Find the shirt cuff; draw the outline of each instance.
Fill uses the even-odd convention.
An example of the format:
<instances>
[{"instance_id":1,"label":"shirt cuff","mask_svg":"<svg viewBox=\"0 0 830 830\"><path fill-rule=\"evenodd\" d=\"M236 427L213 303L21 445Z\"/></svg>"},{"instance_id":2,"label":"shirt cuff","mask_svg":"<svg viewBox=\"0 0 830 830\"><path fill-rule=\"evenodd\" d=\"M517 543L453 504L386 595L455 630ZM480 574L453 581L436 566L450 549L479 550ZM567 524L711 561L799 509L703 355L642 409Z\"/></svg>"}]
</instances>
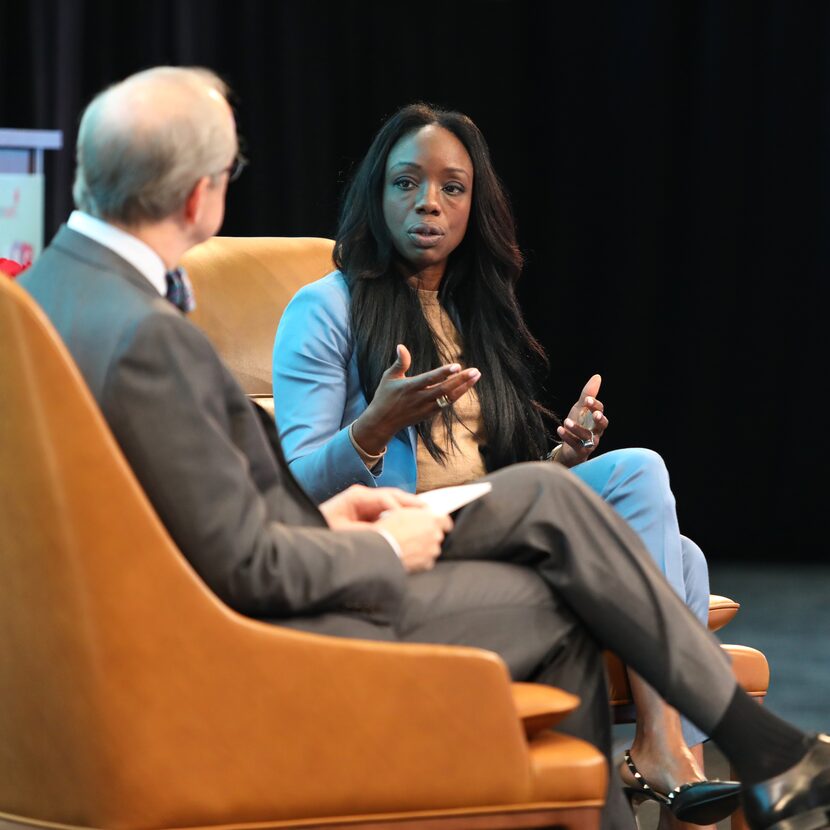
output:
<instances>
[{"instance_id":1,"label":"shirt cuff","mask_svg":"<svg viewBox=\"0 0 830 830\"><path fill-rule=\"evenodd\" d=\"M390 532L383 528L377 527L372 528L378 533L384 537L392 548L398 558L402 560L403 556L403 552L401 547L397 540Z\"/></svg>"}]
</instances>

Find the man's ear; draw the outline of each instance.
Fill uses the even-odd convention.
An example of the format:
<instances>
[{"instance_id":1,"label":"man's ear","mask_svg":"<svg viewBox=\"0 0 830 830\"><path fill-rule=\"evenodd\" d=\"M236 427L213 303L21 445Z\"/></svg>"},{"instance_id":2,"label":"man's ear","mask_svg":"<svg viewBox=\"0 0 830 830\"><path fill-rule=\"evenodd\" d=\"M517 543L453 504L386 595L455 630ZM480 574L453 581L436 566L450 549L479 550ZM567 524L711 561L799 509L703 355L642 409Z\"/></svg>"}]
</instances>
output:
<instances>
[{"instance_id":1,"label":"man's ear","mask_svg":"<svg viewBox=\"0 0 830 830\"><path fill-rule=\"evenodd\" d=\"M207 190L210 186L210 177L202 176L198 181L188 196L184 206L184 216L187 224L193 224L197 222L203 209Z\"/></svg>"}]
</instances>

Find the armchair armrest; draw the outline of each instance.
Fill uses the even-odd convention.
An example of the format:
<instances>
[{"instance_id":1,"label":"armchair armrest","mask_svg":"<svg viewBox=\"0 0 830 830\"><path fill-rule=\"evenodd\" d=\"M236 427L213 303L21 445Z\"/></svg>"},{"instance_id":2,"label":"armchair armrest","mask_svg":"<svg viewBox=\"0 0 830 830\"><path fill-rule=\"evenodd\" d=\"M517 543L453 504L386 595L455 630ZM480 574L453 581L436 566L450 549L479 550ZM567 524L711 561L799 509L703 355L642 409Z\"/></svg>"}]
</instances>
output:
<instances>
[{"instance_id":1,"label":"armchair armrest","mask_svg":"<svg viewBox=\"0 0 830 830\"><path fill-rule=\"evenodd\" d=\"M740 604L731 598L712 594L710 597L708 623L709 630L715 632L722 628L734 618L740 608Z\"/></svg>"},{"instance_id":2,"label":"armchair armrest","mask_svg":"<svg viewBox=\"0 0 830 830\"><path fill-rule=\"evenodd\" d=\"M578 697L560 689L533 683L513 682L511 688L515 708L524 728L526 736L530 739L545 730L552 728L578 707L580 701Z\"/></svg>"}]
</instances>

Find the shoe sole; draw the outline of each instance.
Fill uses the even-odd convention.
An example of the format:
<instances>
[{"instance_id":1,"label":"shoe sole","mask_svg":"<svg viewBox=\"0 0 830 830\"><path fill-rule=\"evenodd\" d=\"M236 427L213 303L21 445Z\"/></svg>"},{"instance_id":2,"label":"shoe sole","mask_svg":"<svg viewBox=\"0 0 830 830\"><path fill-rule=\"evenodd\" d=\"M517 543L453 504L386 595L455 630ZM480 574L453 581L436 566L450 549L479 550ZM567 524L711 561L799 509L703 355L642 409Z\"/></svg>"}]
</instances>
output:
<instances>
[{"instance_id":1,"label":"shoe sole","mask_svg":"<svg viewBox=\"0 0 830 830\"><path fill-rule=\"evenodd\" d=\"M661 807L667 807L677 820L693 824L707 825L716 823L730 816L740 805L740 794L736 793L732 796L722 796L714 798L706 802L699 802L685 809L673 805L653 792L648 793L628 787L624 787L624 791L633 807L638 807L647 801L652 801ZM782 830L816 830L811 828L782 828Z\"/></svg>"}]
</instances>

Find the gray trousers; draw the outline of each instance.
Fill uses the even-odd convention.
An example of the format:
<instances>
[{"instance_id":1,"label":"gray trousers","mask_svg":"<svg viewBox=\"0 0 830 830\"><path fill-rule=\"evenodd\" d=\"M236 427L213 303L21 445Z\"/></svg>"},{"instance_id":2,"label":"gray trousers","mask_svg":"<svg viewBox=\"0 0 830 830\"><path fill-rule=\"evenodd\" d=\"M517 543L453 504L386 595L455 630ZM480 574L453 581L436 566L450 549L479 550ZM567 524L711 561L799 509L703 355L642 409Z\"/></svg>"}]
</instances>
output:
<instances>
[{"instance_id":1,"label":"gray trousers","mask_svg":"<svg viewBox=\"0 0 830 830\"><path fill-rule=\"evenodd\" d=\"M543 462L514 465L487 476L493 491L459 511L435 569L409 577L409 588L393 626L376 625L369 619L339 613L279 622L303 630L359 638L470 645L493 650L503 657L514 679L548 683L579 695L582 703L558 728L594 743L611 762L611 722L602 651L609 648L643 677L669 702L708 734L719 721L734 694L736 682L720 644L691 613L657 568L638 535L586 485L560 465ZM603 827L633 828L634 822L615 775L611 774Z\"/></svg>"}]
</instances>

